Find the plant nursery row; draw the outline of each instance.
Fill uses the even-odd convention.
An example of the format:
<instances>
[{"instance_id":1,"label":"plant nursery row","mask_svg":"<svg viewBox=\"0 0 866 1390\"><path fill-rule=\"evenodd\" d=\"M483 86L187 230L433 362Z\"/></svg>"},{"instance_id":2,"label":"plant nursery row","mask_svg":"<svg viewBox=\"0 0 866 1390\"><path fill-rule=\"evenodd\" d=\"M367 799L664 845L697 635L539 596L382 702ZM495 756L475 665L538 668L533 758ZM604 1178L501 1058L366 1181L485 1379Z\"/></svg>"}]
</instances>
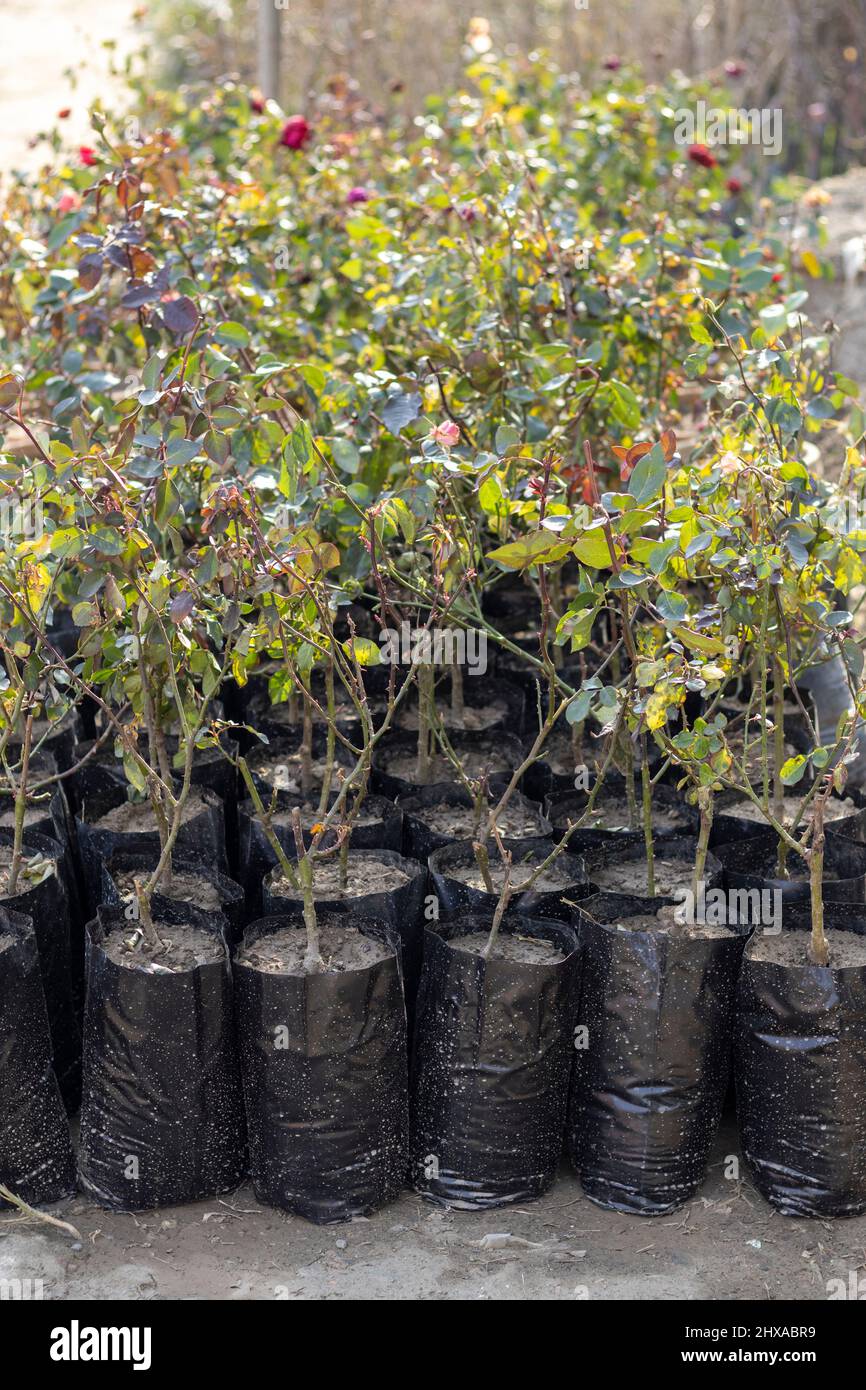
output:
<instances>
[{"instance_id":1,"label":"plant nursery row","mask_svg":"<svg viewBox=\"0 0 866 1390\"><path fill-rule=\"evenodd\" d=\"M123 1212L193 1202L251 1180L259 1201L322 1223L367 1214L409 1187L442 1205L482 1209L541 1196L567 1162L599 1205L644 1216L672 1212L699 1191L724 1107L735 1103L743 1158L759 1194L786 1216L844 1217L866 1212L866 691L860 612L866 575L864 427L857 386L834 369L832 332L807 318L820 205L803 186L745 190L714 155L677 144L671 111L699 97L680 77L652 89L613 71L594 92L540 62L516 68L492 59L474 64L459 95L432 99L411 129L391 133L340 92L293 121L231 80L202 97L151 95L146 123L97 118L88 155L11 198L0 297L0 1198L35 1207L81 1190L96 1204Z\"/></svg>"}]
</instances>

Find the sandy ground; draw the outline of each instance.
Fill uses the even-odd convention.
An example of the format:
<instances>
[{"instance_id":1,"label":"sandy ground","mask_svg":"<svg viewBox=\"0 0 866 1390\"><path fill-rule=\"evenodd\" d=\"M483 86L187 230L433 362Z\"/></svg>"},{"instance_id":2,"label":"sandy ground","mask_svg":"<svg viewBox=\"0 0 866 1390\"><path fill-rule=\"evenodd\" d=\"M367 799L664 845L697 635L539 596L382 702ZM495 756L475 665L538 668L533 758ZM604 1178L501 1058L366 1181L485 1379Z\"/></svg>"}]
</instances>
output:
<instances>
[{"instance_id":1,"label":"sandy ground","mask_svg":"<svg viewBox=\"0 0 866 1390\"><path fill-rule=\"evenodd\" d=\"M54 126L59 109L71 107L71 116L62 123L65 137L75 146L93 141L87 111L97 97L108 107L112 91L120 87L108 77L109 51L102 45L114 41L117 55L124 55L134 47L136 31L131 18L136 0L15 0L0 0L0 39L3 48L0 69L0 176L14 169L33 170L51 158L48 145L30 145L36 136Z\"/></svg>"},{"instance_id":2,"label":"sandy ground","mask_svg":"<svg viewBox=\"0 0 866 1390\"><path fill-rule=\"evenodd\" d=\"M50 1211L75 1224L82 1237L80 1249L62 1233L20 1224L16 1215L0 1215L0 1279L42 1279L44 1299L409 1300L827 1299L829 1279L848 1281L855 1270L866 1291L866 1217L832 1223L791 1220L776 1215L748 1185L724 1178L726 1157L737 1152L735 1128L727 1122L712 1157L710 1175L699 1196L673 1217L649 1219L604 1212L582 1196L576 1179L564 1172L545 1199L525 1206L478 1214L440 1209L408 1193L370 1219L323 1228L260 1206L247 1186L223 1199L135 1215L108 1214L79 1198L56 1206ZM512 1236L514 1244L478 1243L491 1234Z\"/></svg>"}]
</instances>

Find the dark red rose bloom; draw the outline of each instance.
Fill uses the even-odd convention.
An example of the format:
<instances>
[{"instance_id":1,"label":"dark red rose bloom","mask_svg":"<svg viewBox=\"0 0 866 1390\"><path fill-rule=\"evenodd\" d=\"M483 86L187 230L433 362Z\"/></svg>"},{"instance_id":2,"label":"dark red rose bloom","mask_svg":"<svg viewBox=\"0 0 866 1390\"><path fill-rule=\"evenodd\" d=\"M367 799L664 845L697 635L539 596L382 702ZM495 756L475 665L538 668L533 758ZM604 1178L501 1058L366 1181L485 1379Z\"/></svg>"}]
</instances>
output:
<instances>
[{"instance_id":1,"label":"dark red rose bloom","mask_svg":"<svg viewBox=\"0 0 866 1390\"><path fill-rule=\"evenodd\" d=\"M726 190L733 195L739 194L742 190L742 182L737 178L732 176L726 181Z\"/></svg>"},{"instance_id":2,"label":"dark red rose bloom","mask_svg":"<svg viewBox=\"0 0 866 1390\"><path fill-rule=\"evenodd\" d=\"M706 145L700 144L693 144L688 147L687 154L689 159L701 166L708 169L716 167L718 161L711 151Z\"/></svg>"},{"instance_id":3,"label":"dark red rose bloom","mask_svg":"<svg viewBox=\"0 0 866 1390\"><path fill-rule=\"evenodd\" d=\"M63 120L68 118L71 114L71 107L64 107L58 111L57 115L59 119Z\"/></svg>"},{"instance_id":4,"label":"dark red rose bloom","mask_svg":"<svg viewBox=\"0 0 866 1390\"><path fill-rule=\"evenodd\" d=\"M265 109L265 99L261 92L255 89L250 92L249 102L251 109L258 114L262 114Z\"/></svg>"},{"instance_id":5,"label":"dark red rose bloom","mask_svg":"<svg viewBox=\"0 0 866 1390\"><path fill-rule=\"evenodd\" d=\"M616 55L611 55L603 61L603 68L608 71L614 72L619 70L622 65L622 60Z\"/></svg>"},{"instance_id":6,"label":"dark red rose bloom","mask_svg":"<svg viewBox=\"0 0 866 1390\"><path fill-rule=\"evenodd\" d=\"M281 146L294 150L299 150L305 145L311 134L311 127L305 118L300 115L295 115L288 120L283 129L280 140Z\"/></svg>"}]
</instances>

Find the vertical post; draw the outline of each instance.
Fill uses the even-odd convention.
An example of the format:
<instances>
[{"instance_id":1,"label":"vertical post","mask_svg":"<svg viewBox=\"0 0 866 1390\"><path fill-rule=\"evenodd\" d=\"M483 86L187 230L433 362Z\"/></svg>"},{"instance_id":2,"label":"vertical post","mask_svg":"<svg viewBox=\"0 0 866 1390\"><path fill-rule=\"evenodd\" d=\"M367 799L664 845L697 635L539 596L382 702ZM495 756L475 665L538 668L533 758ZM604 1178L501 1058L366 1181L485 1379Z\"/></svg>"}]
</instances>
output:
<instances>
[{"instance_id":1,"label":"vertical post","mask_svg":"<svg viewBox=\"0 0 866 1390\"><path fill-rule=\"evenodd\" d=\"M258 85L265 98L279 98L280 72L280 7L277 0L259 0L258 13L257 54Z\"/></svg>"}]
</instances>

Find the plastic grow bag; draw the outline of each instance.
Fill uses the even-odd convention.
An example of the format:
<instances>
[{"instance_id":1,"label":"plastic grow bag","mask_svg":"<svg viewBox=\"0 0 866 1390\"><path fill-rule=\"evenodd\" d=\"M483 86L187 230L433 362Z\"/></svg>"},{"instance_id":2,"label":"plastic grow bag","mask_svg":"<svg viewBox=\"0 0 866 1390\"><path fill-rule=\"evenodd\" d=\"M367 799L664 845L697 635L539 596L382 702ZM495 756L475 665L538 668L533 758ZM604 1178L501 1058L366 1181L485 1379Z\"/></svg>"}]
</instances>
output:
<instances>
[{"instance_id":1,"label":"plastic grow bag","mask_svg":"<svg viewBox=\"0 0 866 1390\"><path fill-rule=\"evenodd\" d=\"M257 1199L320 1224L363 1216L397 1196L404 1183L407 1160L408 1093L406 1020L397 938L391 927L355 916L319 914L320 925L342 920L391 945L394 954L363 969L296 975L264 972L236 959L234 966L237 1025L250 1144L250 1165ZM303 931L302 918L294 914L271 915L252 924L244 937L247 945L287 925Z\"/></svg>"},{"instance_id":2,"label":"plastic grow bag","mask_svg":"<svg viewBox=\"0 0 866 1390\"><path fill-rule=\"evenodd\" d=\"M86 820L79 814L76 823L88 916L93 917L98 905L101 882L101 864L118 851L139 855L152 856L161 852L158 829L127 831L98 827L93 823L111 810L125 803L128 799L122 787L111 791L95 793L86 800L83 810ZM198 788L195 793L204 803L201 809L180 826L175 843L175 852L181 857L199 858L226 874L228 869L225 842L224 810L220 798L208 788Z\"/></svg>"},{"instance_id":3,"label":"plastic grow bag","mask_svg":"<svg viewBox=\"0 0 866 1390\"><path fill-rule=\"evenodd\" d=\"M394 889L341 899L316 899L316 912L350 914L386 923L394 928L400 941L405 993L411 1026L420 975L424 941L424 919L427 872L422 864L387 850L356 851L350 853L400 869L408 876L408 881ZM301 909L301 900L279 896L266 880L263 893L265 915L278 914L296 915Z\"/></svg>"},{"instance_id":4,"label":"plastic grow bag","mask_svg":"<svg viewBox=\"0 0 866 1390\"><path fill-rule=\"evenodd\" d=\"M467 809L473 807L473 798L464 787L446 785L423 788L412 794L398 798L397 805L403 815L403 853L426 864L431 853L450 844L456 843L465 837L440 833L429 822L429 809L441 804ZM550 834L550 825L538 803L530 801L519 793L515 793L509 803L510 807L518 806L523 810L528 824L534 826L530 838L543 838ZM485 824L490 810L496 806L496 798L492 797L488 799L488 811L482 815L481 824Z\"/></svg>"},{"instance_id":5,"label":"plastic grow bag","mask_svg":"<svg viewBox=\"0 0 866 1390\"><path fill-rule=\"evenodd\" d=\"M22 847L25 855L40 854L54 863L54 871L36 885L20 880L16 894L2 898L3 907L30 917L34 928L49 1024L55 1072L66 1107L71 1114L77 1107L80 1094L81 1039L73 1001L73 967L70 939L69 905L62 875L64 851L54 839L27 830ZM14 839L12 831L0 830L0 845L11 846Z\"/></svg>"},{"instance_id":6,"label":"plastic grow bag","mask_svg":"<svg viewBox=\"0 0 866 1390\"><path fill-rule=\"evenodd\" d=\"M437 895L442 917L453 918L469 912L494 912L499 896L468 885L453 874L454 867L476 865L474 849L470 841L460 841L446 846L431 854L429 864L431 883ZM565 870L568 881L562 887L545 889L534 887L527 892L515 892L509 909L537 917L568 921L573 920L577 902L591 894L582 858L563 850L554 864L557 872ZM552 842L541 838L530 838L525 840L502 840L503 847L513 855L513 878L521 863L529 862L536 868L554 849ZM489 857L492 868L498 861L498 850L494 841L489 842Z\"/></svg>"},{"instance_id":7,"label":"plastic grow bag","mask_svg":"<svg viewBox=\"0 0 866 1390\"><path fill-rule=\"evenodd\" d=\"M29 917L0 908L0 1182L21 1199L36 1206L71 1195L75 1189L75 1168L67 1121L52 1062L50 1037L35 934Z\"/></svg>"},{"instance_id":8,"label":"plastic grow bag","mask_svg":"<svg viewBox=\"0 0 866 1390\"><path fill-rule=\"evenodd\" d=\"M718 846L715 853L724 870L726 886L730 889L756 889L779 893L784 903L803 902L810 898L809 869L801 856L789 850L785 863L795 878L779 878L777 865L778 839L774 831L768 830L758 835ZM866 846L829 834L825 838L824 858L823 897L825 903L863 903L866 899Z\"/></svg>"},{"instance_id":9,"label":"plastic grow bag","mask_svg":"<svg viewBox=\"0 0 866 1390\"><path fill-rule=\"evenodd\" d=\"M225 920L228 944L233 945L242 934L246 918L243 889L235 881L198 859L173 857L173 871L199 875L213 885L220 899L219 911ZM134 855L119 849L102 866L100 904L118 906L124 904L124 896L120 892L115 880L117 875L132 870L145 880L155 867L158 859L154 856ZM202 907L201 903L194 903L195 907ZM171 896L162 891L161 896Z\"/></svg>"},{"instance_id":10,"label":"plastic grow bag","mask_svg":"<svg viewBox=\"0 0 866 1390\"><path fill-rule=\"evenodd\" d=\"M473 733L458 731L449 733L449 742L469 779L474 781L483 773L492 792L504 791L524 757L520 741L516 736L505 733ZM400 730L391 730L377 747L372 763L371 786L375 792L390 799L417 793L422 787L415 781L414 762L417 752L417 733ZM433 779L426 785L438 787L460 785L456 771L440 756ZM402 768L398 773L393 770L398 758Z\"/></svg>"},{"instance_id":11,"label":"plastic grow bag","mask_svg":"<svg viewBox=\"0 0 866 1390\"><path fill-rule=\"evenodd\" d=\"M866 967L820 967L805 960L800 967L753 960L745 953L737 994L735 1062L738 1119L743 1152L757 1190L782 1214L795 1217L851 1217L866 1212ZM866 924L863 907L829 903L825 908L825 927L864 934ZM810 927L809 905L787 905L784 914L784 927Z\"/></svg>"},{"instance_id":12,"label":"plastic grow bag","mask_svg":"<svg viewBox=\"0 0 866 1390\"><path fill-rule=\"evenodd\" d=\"M591 819L572 833L568 843L571 852L582 853L604 846L613 848L638 847L644 849L644 832L642 828L629 830L625 783L622 776L607 774L593 806L603 808L614 796L621 804L622 824L616 829L594 824ZM654 843L660 844L667 840L693 834L696 828L696 813L674 789L660 784L653 789L652 802L654 816L664 815L664 828L654 825ZM577 822L585 812L590 792L573 790L548 796L545 805L545 813L551 825L554 839L559 841L566 835L569 823Z\"/></svg>"},{"instance_id":13,"label":"plastic grow bag","mask_svg":"<svg viewBox=\"0 0 866 1390\"><path fill-rule=\"evenodd\" d=\"M424 968L419 994L410 1098L411 1181L416 1190L441 1203L462 1208L489 1208L539 1197L554 1179L562 1148L579 992L580 953L575 929L557 922L507 915L499 930L549 939L567 953L562 961L534 964L492 959L452 948L453 939L472 932L489 931L491 916L485 914L437 924L426 932Z\"/></svg>"},{"instance_id":14,"label":"plastic grow bag","mask_svg":"<svg viewBox=\"0 0 866 1390\"><path fill-rule=\"evenodd\" d=\"M602 867L616 870L619 866L636 863L646 866L646 851L643 843L620 847L618 842L609 841L603 845L584 854L583 859L590 884L589 892L599 899L606 899L618 913L627 915L654 914L660 907L683 901L676 893L658 893L653 897L612 886L603 887L595 882L595 874ZM662 840L655 846L655 860L683 862L682 882L678 885L678 894L691 889L698 840L687 837L676 837ZM702 881L706 889L721 885L723 876L722 866L714 854L707 852Z\"/></svg>"},{"instance_id":15,"label":"plastic grow bag","mask_svg":"<svg viewBox=\"0 0 866 1390\"><path fill-rule=\"evenodd\" d=\"M103 906L88 927L88 981L84 1034L84 1071L79 1168L83 1188L99 1205L116 1210L136 1210L189 1202L229 1190L241 1182L246 1166L245 1124L232 1011L232 981L221 916L154 895L154 917L167 922L190 922L220 938L223 959L179 971L146 971L113 963L102 947L110 932L130 930L121 908Z\"/></svg>"},{"instance_id":16,"label":"plastic grow bag","mask_svg":"<svg viewBox=\"0 0 866 1390\"><path fill-rule=\"evenodd\" d=\"M600 897L583 904L581 938L584 954L583 983L577 1048L568 1126L568 1154L587 1196L605 1208L649 1216L667 1214L683 1204L701 1184L724 1104L730 1068L731 1033L736 983L745 937L732 930L722 938L689 940L678 931L618 930L615 923L628 915Z\"/></svg>"},{"instance_id":17,"label":"plastic grow bag","mask_svg":"<svg viewBox=\"0 0 866 1390\"><path fill-rule=\"evenodd\" d=\"M277 863L276 855L266 837L252 802L243 802L239 808L239 856L238 879L245 887L249 912L262 915L262 886L264 878ZM393 803L384 797L366 796L361 809L361 822L352 827L351 845L353 849L385 849L399 853L403 845L402 816ZM277 799L277 810L288 810L300 804L304 822L311 825L318 816L314 803L298 803L298 798L280 793ZM294 858L296 850L291 823L273 825L276 836L289 858ZM310 834L305 831L305 843L309 844Z\"/></svg>"}]
</instances>

